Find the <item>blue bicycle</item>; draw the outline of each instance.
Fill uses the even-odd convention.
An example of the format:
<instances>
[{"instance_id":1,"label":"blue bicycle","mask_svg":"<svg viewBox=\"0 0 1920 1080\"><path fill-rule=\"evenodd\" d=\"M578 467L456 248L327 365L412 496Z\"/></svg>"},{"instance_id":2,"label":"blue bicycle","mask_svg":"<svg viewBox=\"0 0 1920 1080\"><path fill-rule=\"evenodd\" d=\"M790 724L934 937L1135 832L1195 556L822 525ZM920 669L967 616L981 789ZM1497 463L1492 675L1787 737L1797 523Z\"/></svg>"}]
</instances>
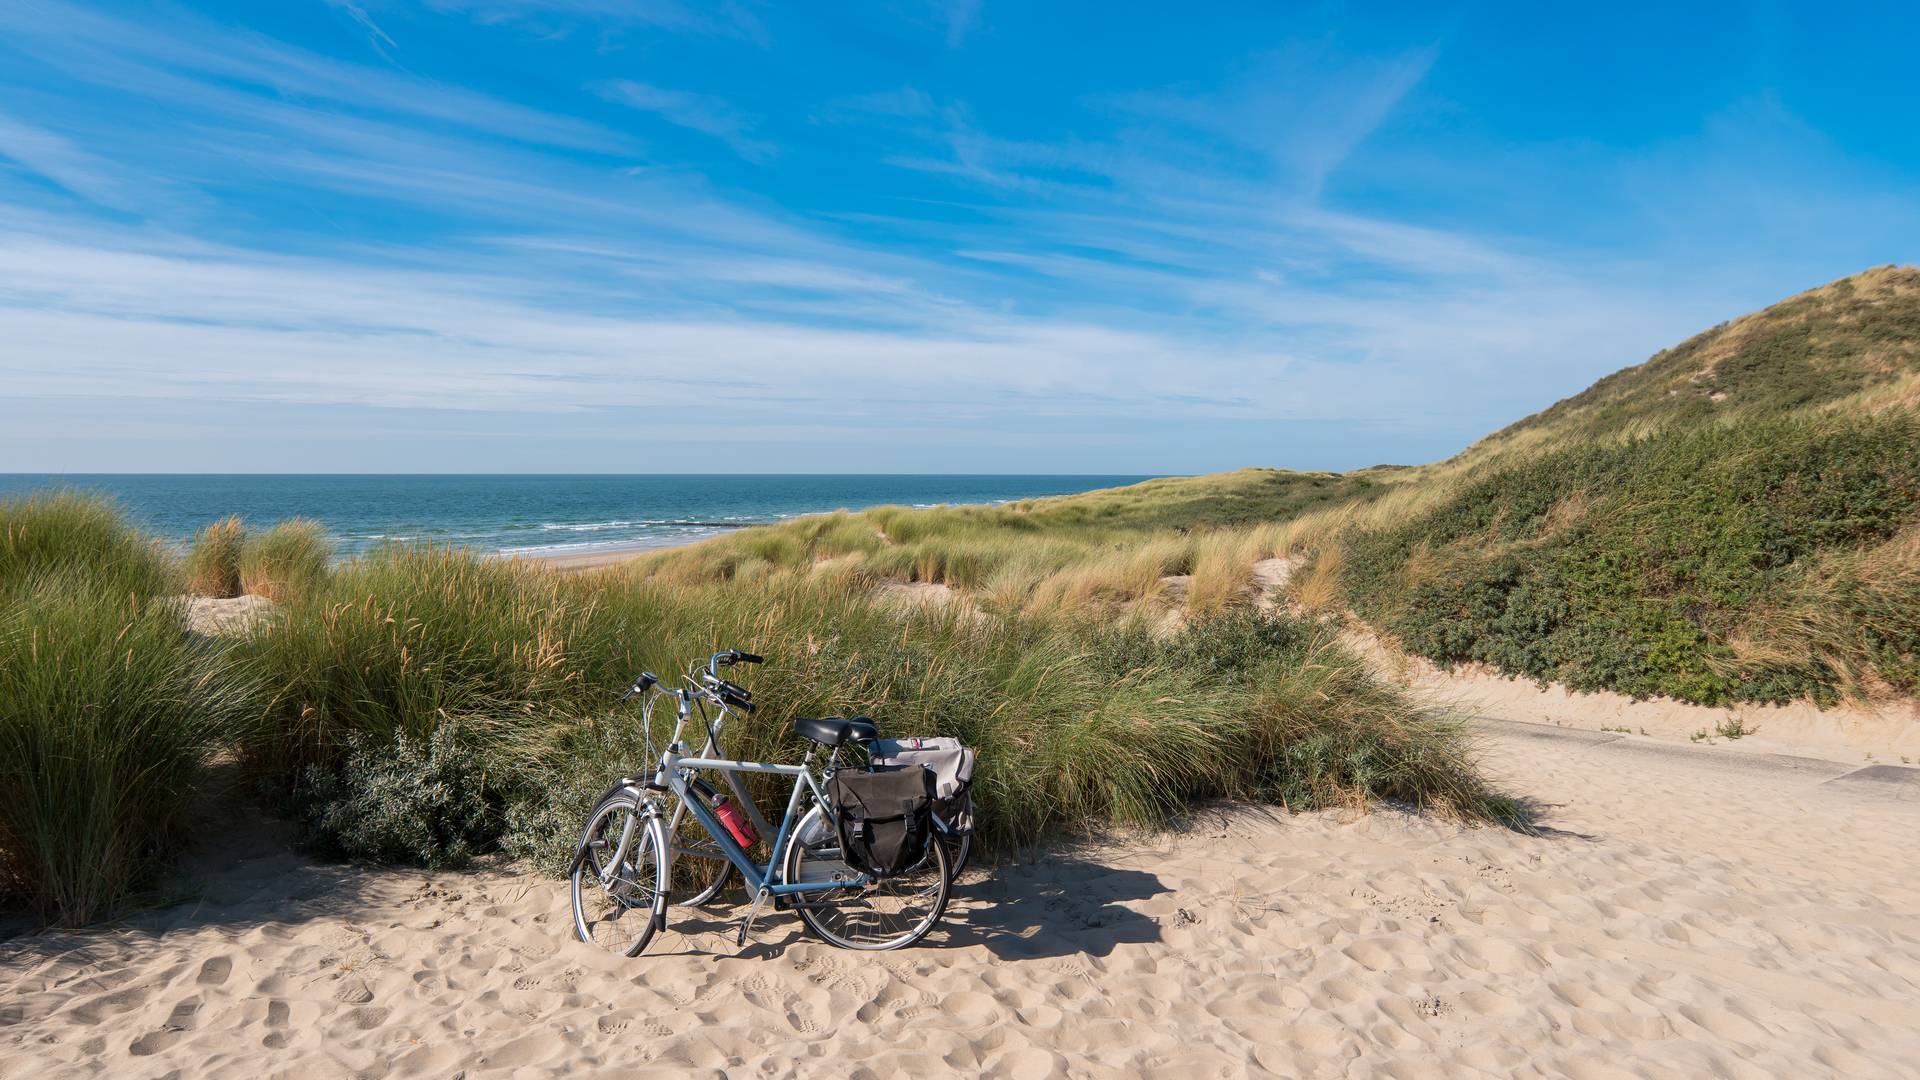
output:
<instances>
[{"instance_id":1,"label":"blue bicycle","mask_svg":"<svg viewBox=\"0 0 1920 1080\"><path fill-rule=\"evenodd\" d=\"M717 675L720 668L763 659L731 648L709 657L704 678L689 676L683 689L669 689L650 673L641 674L622 700L642 696L647 720L656 701L669 697L677 703L674 731L649 776L622 778L609 787L590 814L569 874L576 935L584 942L635 957L666 924L675 863L681 858L720 859L737 871L753 900L736 937L741 945L765 904L795 911L813 934L838 947L877 952L917 943L938 923L946 906L951 878L948 844L928 843L917 865L880 877L855 869L843 858L837 812L826 790L845 744L874 738L872 723L858 718L797 718L794 732L813 743L799 764L789 765L690 755L681 736L698 702L752 711L745 692ZM698 777L701 772L720 772L737 791L737 776L755 773L793 777L786 811L773 836L767 861L757 862L750 852L759 839L741 811ZM697 845L682 844L680 823L690 818L710 842ZM819 776L814 775L814 758L824 747L829 753ZM651 724L647 724L647 755L652 758Z\"/></svg>"}]
</instances>

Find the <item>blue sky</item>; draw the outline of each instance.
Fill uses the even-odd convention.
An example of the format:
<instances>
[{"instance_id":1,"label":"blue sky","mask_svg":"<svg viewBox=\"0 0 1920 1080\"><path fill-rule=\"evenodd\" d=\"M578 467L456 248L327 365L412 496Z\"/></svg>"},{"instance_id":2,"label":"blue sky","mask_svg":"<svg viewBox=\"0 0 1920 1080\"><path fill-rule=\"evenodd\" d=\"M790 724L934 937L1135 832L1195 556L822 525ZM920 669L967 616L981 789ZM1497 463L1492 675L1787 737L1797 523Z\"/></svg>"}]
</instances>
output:
<instances>
[{"instance_id":1,"label":"blue sky","mask_svg":"<svg viewBox=\"0 0 1920 1080\"><path fill-rule=\"evenodd\" d=\"M1257 464L1319 469L1432 460L1713 323L1876 263L1913 261L1920 233L1920 93L1909 74L1920 26L1912 5L1716 6L1390 5L680 4L655 0L299 0L186 4L0 3L0 471L611 471L1192 472Z\"/></svg>"}]
</instances>

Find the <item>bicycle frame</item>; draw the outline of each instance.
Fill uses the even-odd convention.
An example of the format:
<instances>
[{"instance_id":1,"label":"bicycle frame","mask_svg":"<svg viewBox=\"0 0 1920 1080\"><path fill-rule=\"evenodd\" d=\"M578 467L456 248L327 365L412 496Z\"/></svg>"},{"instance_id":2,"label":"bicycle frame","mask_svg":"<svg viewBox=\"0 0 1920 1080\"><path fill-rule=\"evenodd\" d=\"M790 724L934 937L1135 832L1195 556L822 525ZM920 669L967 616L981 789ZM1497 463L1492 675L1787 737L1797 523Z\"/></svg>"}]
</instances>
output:
<instances>
[{"instance_id":1,"label":"bicycle frame","mask_svg":"<svg viewBox=\"0 0 1920 1080\"><path fill-rule=\"evenodd\" d=\"M741 874L754 893L781 896L811 891L826 891L864 885L870 880L864 873L846 881L774 883L792 836L803 790L810 790L818 806L826 807L826 799L810 769L811 751L800 765L792 765L701 757L683 757L670 750L664 756L655 783L663 783L713 838L723 853ZM762 773L793 776L794 780L785 813L775 834L767 865L761 867L734 839L728 829L697 799L690 797L691 781L683 770L706 770L731 774Z\"/></svg>"}]
</instances>

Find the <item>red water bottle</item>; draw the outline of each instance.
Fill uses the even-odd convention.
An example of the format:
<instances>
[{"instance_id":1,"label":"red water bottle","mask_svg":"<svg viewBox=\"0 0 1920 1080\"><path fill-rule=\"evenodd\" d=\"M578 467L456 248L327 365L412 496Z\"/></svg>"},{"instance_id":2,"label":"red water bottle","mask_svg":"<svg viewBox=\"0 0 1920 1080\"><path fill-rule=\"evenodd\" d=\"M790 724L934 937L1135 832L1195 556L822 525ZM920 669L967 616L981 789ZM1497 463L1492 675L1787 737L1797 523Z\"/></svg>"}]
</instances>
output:
<instances>
[{"instance_id":1,"label":"red water bottle","mask_svg":"<svg viewBox=\"0 0 1920 1080\"><path fill-rule=\"evenodd\" d=\"M738 807L723 795L714 805L714 813L732 836L743 849L752 847L758 840L757 832Z\"/></svg>"}]
</instances>

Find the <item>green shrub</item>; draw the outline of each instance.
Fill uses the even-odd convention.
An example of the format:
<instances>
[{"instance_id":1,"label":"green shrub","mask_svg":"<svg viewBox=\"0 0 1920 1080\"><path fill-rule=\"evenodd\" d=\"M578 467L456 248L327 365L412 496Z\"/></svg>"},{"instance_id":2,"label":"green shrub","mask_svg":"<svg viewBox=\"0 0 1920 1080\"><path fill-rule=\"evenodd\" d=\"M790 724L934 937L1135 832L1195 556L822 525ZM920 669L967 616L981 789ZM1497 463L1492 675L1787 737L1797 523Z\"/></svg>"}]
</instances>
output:
<instances>
[{"instance_id":1,"label":"green shrub","mask_svg":"<svg viewBox=\"0 0 1920 1080\"><path fill-rule=\"evenodd\" d=\"M1495 470L1422 516L1349 538L1348 576L1356 609L1399 637L1409 650L1447 664L1478 660L1540 681L1559 680L1578 690L1606 689L1713 704L1737 701L1834 700L1844 680L1835 658L1741 660L1730 641L1756 610L1798 587L1823 554L1886 541L1920 514L1920 420L1899 412L1875 418L1800 417L1665 433L1617 445L1582 445ZM1869 614L1857 636L1888 656L1915 652L1914 625ZM1854 590L1862 612L1897 607L1886 594ZM1425 552L1426 571L1409 578L1416 551Z\"/></svg>"},{"instance_id":2,"label":"green shrub","mask_svg":"<svg viewBox=\"0 0 1920 1080\"><path fill-rule=\"evenodd\" d=\"M791 716L865 712L880 719L885 732L956 735L981 752L976 784L982 841L989 847L1030 844L1059 833L1115 823L1161 825L1200 798L1281 798L1301 808L1387 796L1471 818L1513 820L1512 807L1481 782L1459 725L1428 714L1373 677L1320 626L1252 612L1201 622L1171 639L1157 638L1142 624L879 608L858 595L778 581L776 592L735 593L718 587L660 598L642 591L606 598L608 616L644 596L661 623L635 662L666 671L663 661L738 641L769 656L768 666L745 673L756 689L757 713L734 719L726 737L729 751L742 757L796 759L807 747L789 734ZM638 715L604 714L570 730L550 779L523 789L531 796L509 806L509 848L552 867L562 865L587 807L608 779L639 766ZM1281 753L1292 743L1314 736L1358 768L1339 773ZM766 788L763 805L777 806L786 792ZM668 734L656 716L656 748Z\"/></svg>"},{"instance_id":3,"label":"green shrub","mask_svg":"<svg viewBox=\"0 0 1920 1080\"><path fill-rule=\"evenodd\" d=\"M316 521L292 519L278 524L245 545L240 562L240 573L246 593L282 602L310 595L323 585L329 574L332 551L323 529Z\"/></svg>"},{"instance_id":4,"label":"green shrub","mask_svg":"<svg viewBox=\"0 0 1920 1080\"><path fill-rule=\"evenodd\" d=\"M398 732L391 743L355 739L337 769L309 765L302 797L308 841L330 855L357 861L414 864L436 869L465 867L475 853L492 848L502 832L499 816L489 799L486 763L480 754L461 743L457 723L448 722L434 729L424 743Z\"/></svg>"},{"instance_id":5,"label":"green shrub","mask_svg":"<svg viewBox=\"0 0 1920 1080\"><path fill-rule=\"evenodd\" d=\"M224 520L207 526L197 532L187 558L186 569L189 581L189 590L196 595L215 598L229 598L241 595L244 591L241 572L242 556L246 538L244 526L238 517L229 517Z\"/></svg>"}]
</instances>

